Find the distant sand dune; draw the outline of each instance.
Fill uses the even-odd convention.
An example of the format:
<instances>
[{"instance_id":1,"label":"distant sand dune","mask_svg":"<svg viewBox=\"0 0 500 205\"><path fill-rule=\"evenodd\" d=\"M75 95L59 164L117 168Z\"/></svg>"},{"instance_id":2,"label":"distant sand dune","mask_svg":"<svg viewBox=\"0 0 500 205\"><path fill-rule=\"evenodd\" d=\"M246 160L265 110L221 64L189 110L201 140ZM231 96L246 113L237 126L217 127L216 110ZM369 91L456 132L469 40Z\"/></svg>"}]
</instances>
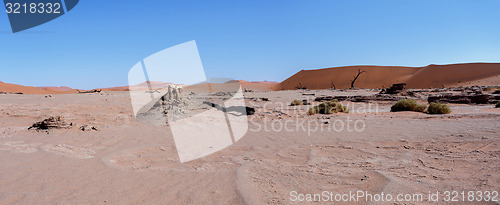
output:
<instances>
[{"instance_id":1,"label":"distant sand dune","mask_svg":"<svg viewBox=\"0 0 500 205\"><path fill-rule=\"evenodd\" d=\"M479 80L494 77L496 77L496 84L493 80L494 85L499 85L500 79L497 75L500 75L500 64L486 63L476 63L472 64L464 64L442 65L430 65L422 68L416 73L407 81L408 87L417 88L424 88L433 87L431 88L446 86L446 87L453 86L457 86L464 85L465 83Z\"/></svg>"},{"instance_id":2,"label":"distant sand dune","mask_svg":"<svg viewBox=\"0 0 500 205\"><path fill-rule=\"evenodd\" d=\"M76 93L76 90L72 89L68 87L41 87L25 86L7 83L1 82L0 80L0 92L14 93L33 94L63 94Z\"/></svg>"},{"instance_id":3,"label":"distant sand dune","mask_svg":"<svg viewBox=\"0 0 500 205\"><path fill-rule=\"evenodd\" d=\"M469 86L473 83L496 85L500 85L500 63L470 63L466 64L436 65L431 65L424 67L408 67L386 66L353 66L329 68L314 70L302 70L281 83L281 87L286 90L295 89L300 84L310 89L324 89L333 87L332 81L337 89L342 89L349 88L351 81L357 73L358 69L367 72L360 75L359 79L355 83L355 87L362 88L381 88L388 87L395 83L407 83L409 88L430 88L456 86L465 85ZM481 79L487 79L480 83Z\"/></svg>"},{"instance_id":4,"label":"distant sand dune","mask_svg":"<svg viewBox=\"0 0 500 205\"><path fill-rule=\"evenodd\" d=\"M367 72L361 74L355 83L355 87L360 88L386 88L395 83L407 83L407 88L432 88L457 86L490 85L500 85L500 63L469 63L465 64L433 65L422 67L382 66L354 66L338 67L310 70L302 70L280 83L272 81L256 81L252 82L241 80L235 80L224 83L210 83L211 87L219 91L234 91L232 84L239 83L242 89L258 91L295 90L300 85L309 89L325 89L334 87L338 89L342 89L349 88L351 81L359 70ZM64 94L77 93L77 90L67 87L41 87L25 86L0 82L0 92L32 94ZM137 85L102 88L103 91L112 91L147 90L151 89L156 90L166 88L173 83L152 81L149 84L145 82ZM208 88L208 83L203 83L184 87L187 92L206 92Z\"/></svg>"},{"instance_id":5,"label":"distant sand dune","mask_svg":"<svg viewBox=\"0 0 500 205\"><path fill-rule=\"evenodd\" d=\"M220 92L218 91L226 92L235 91L240 88L255 91L272 91L281 89L278 82L270 81L260 81L252 82L241 80L233 80L225 83L203 83L184 87L184 90L190 92L209 92L209 87L211 90L211 92Z\"/></svg>"}]
</instances>

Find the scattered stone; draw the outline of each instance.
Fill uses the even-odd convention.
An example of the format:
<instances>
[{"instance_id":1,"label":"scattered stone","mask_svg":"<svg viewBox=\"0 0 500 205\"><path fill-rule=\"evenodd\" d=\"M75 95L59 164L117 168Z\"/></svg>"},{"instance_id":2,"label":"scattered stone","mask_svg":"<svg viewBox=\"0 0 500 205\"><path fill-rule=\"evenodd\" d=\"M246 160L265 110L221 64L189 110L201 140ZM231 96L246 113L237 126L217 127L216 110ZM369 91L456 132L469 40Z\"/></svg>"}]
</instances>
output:
<instances>
[{"instance_id":1,"label":"scattered stone","mask_svg":"<svg viewBox=\"0 0 500 205\"><path fill-rule=\"evenodd\" d=\"M231 93L229 92L218 92L214 94L211 95L216 96L231 96Z\"/></svg>"},{"instance_id":2,"label":"scattered stone","mask_svg":"<svg viewBox=\"0 0 500 205\"><path fill-rule=\"evenodd\" d=\"M260 98L252 97L250 98L246 98L244 99L249 99L249 100L257 102L262 101L270 101L270 99L268 98Z\"/></svg>"},{"instance_id":3,"label":"scattered stone","mask_svg":"<svg viewBox=\"0 0 500 205\"><path fill-rule=\"evenodd\" d=\"M319 102L335 100L342 101L362 102L377 101L398 101L406 98L407 97L389 95L385 94L376 94L378 95L366 96L330 96L318 97L314 100Z\"/></svg>"},{"instance_id":4,"label":"scattered stone","mask_svg":"<svg viewBox=\"0 0 500 205\"><path fill-rule=\"evenodd\" d=\"M479 94L475 93L457 94L445 93L443 94L431 96L428 97L428 101L429 103L434 102L449 103L464 104L468 104L472 103L477 104L491 104L496 103L496 99L500 97L500 95Z\"/></svg>"},{"instance_id":5,"label":"scattered stone","mask_svg":"<svg viewBox=\"0 0 500 205\"><path fill-rule=\"evenodd\" d=\"M25 93L20 92L16 93L8 92L0 92L0 94L15 94L22 95Z\"/></svg>"},{"instance_id":6,"label":"scattered stone","mask_svg":"<svg viewBox=\"0 0 500 205\"><path fill-rule=\"evenodd\" d=\"M88 125L84 125L80 127L80 130L85 131L98 131L98 129L96 127Z\"/></svg>"},{"instance_id":7,"label":"scattered stone","mask_svg":"<svg viewBox=\"0 0 500 205\"><path fill-rule=\"evenodd\" d=\"M95 89L88 91L81 91L77 89L78 93L101 93L102 91L102 89Z\"/></svg>"}]
</instances>

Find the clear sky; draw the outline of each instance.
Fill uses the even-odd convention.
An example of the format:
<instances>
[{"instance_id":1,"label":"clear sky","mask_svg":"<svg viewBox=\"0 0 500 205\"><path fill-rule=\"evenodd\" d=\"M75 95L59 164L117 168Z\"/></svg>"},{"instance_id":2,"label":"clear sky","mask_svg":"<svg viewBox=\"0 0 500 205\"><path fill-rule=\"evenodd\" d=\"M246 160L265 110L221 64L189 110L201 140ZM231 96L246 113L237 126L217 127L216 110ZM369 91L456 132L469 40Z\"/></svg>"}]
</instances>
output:
<instances>
[{"instance_id":1,"label":"clear sky","mask_svg":"<svg viewBox=\"0 0 500 205\"><path fill-rule=\"evenodd\" d=\"M5 10L0 11L0 81L34 86L62 85L84 89L126 85L128 71L140 60L163 49L192 40L196 41L207 77L224 77L236 79L282 81L300 70L349 65L388 65L419 66L467 62L500 62L500 0L421 0L417 1L385 0L381 1L333 0L293 1L289 0L175 1L158 0L130 1L102 0L82 0L75 8L64 16L32 29L14 34L11 31Z\"/></svg>"}]
</instances>

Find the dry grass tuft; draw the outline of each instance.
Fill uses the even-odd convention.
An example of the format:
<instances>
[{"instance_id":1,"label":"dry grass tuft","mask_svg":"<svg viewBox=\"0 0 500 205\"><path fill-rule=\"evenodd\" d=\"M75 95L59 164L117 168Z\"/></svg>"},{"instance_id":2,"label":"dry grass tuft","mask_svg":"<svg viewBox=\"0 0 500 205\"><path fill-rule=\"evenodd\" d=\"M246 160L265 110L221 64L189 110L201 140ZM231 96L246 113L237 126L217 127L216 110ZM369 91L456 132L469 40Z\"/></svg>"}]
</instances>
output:
<instances>
[{"instance_id":1,"label":"dry grass tuft","mask_svg":"<svg viewBox=\"0 0 500 205\"><path fill-rule=\"evenodd\" d=\"M302 102L304 101L298 100L293 100L290 104L292 106L296 106L305 104Z\"/></svg>"},{"instance_id":2,"label":"dry grass tuft","mask_svg":"<svg viewBox=\"0 0 500 205\"><path fill-rule=\"evenodd\" d=\"M333 101L328 101L320 104L311 108L308 110L308 114L312 115L315 114L332 114L340 112L347 113L349 113L347 106L343 105L336 100L331 100Z\"/></svg>"},{"instance_id":3,"label":"dry grass tuft","mask_svg":"<svg viewBox=\"0 0 500 205\"><path fill-rule=\"evenodd\" d=\"M391 112L407 111L424 112L426 108L426 105L417 104L416 100L412 99L404 99L395 103L391 108Z\"/></svg>"},{"instance_id":4,"label":"dry grass tuft","mask_svg":"<svg viewBox=\"0 0 500 205\"><path fill-rule=\"evenodd\" d=\"M428 113L431 114L447 114L451 113L451 109L445 104L438 103L432 102L434 103L430 103L428 110Z\"/></svg>"}]
</instances>

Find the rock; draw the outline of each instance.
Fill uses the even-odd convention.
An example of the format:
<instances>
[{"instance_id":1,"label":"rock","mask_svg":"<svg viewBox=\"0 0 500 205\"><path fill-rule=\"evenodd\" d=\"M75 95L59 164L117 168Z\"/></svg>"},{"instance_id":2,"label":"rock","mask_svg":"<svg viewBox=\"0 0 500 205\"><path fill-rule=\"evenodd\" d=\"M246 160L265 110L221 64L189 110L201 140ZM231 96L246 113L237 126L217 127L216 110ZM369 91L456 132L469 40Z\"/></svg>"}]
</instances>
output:
<instances>
[{"instance_id":1,"label":"rock","mask_svg":"<svg viewBox=\"0 0 500 205\"><path fill-rule=\"evenodd\" d=\"M342 101L362 102L377 101L397 101L403 99L405 99L405 97L389 95L387 94L376 94L378 95L366 96L330 96L318 97L314 100L319 102L335 100Z\"/></svg>"},{"instance_id":2,"label":"rock","mask_svg":"<svg viewBox=\"0 0 500 205\"><path fill-rule=\"evenodd\" d=\"M95 89L88 91L82 91L77 89L77 92L80 93L101 93L102 91L102 89Z\"/></svg>"},{"instance_id":3,"label":"rock","mask_svg":"<svg viewBox=\"0 0 500 205\"><path fill-rule=\"evenodd\" d=\"M428 101L429 103L434 102L451 103L462 104L468 104L472 103L479 104L488 104L488 103L492 104L496 102L495 99L496 101L497 96L495 95L482 94L472 93L465 93L463 94L456 94L458 95L450 94L445 94L430 96L428 97Z\"/></svg>"},{"instance_id":4,"label":"rock","mask_svg":"<svg viewBox=\"0 0 500 205\"><path fill-rule=\"evenodd\" d=\"M384 89L379 93L381 94L397 94L404 90L404 88L406 85L406 83L399 83L397 84L393 84L390 88Z\"/></svg>"},{"instance_id":5,"label":"rock","mask_svg":"<svg viewBox=\"0 0 500 205\"><path fill-rule=\"evenodd\" d=\"M55 117L51 117L39 122L34 123L31 127L28 128L29 130L34 129L39 130L58 129L62 129L62 128L66 129L71 127L73 124L71 123L69 124L64 121L63 117L57 116Z\"/></svg>"},{"instance_id":6,"label":"rock","mask_svg":"<svg viewBox=\"0 0 500 205\"><path fill-rule=\"evenodd\" d=\"M481 104L487 104L489 102L490 96L491 95L483 94L479 94L477 95L471 96L471 101L472 103Z\"/></svg>"},{"instance_id":7,"label":"rock","mask_svg":"<svg viewBox=\"0 0 500 205\"><path fill-rule=\"evenodd\" d=\"M80 127L80 130L85 131L98 131L98 129L96 127L88 125L84 125Z\"/></svg>"},{"instance_id":8,"label":"rock","mask_svg":"<svg viewBox=\"0 0 500 205\"><path fill-rule=\"evenodd\" d=\"M214 96L231 96L230 92L218 92L214 94L212 95Z\"/></svg>"}]
</instances>

